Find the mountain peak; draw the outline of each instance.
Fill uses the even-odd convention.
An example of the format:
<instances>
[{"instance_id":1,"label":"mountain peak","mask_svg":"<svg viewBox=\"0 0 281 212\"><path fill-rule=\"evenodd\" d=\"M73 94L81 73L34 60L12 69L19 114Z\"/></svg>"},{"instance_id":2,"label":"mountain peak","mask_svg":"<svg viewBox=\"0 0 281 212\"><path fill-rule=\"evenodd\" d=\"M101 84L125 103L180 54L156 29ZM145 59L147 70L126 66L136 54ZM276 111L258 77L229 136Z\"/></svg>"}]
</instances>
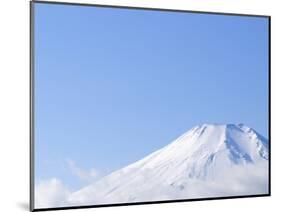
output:
<instances>
[{"instance_id":1,"label":"mountain peak","mask_svg":"<svg viewBox=\"0 0 281 212\"><path fill-rule=\"evenodd\" d=\"M228 188L229 184L235 183L242 188L241 193L245 188L240 183L249 179L249 169L255 170L254 176L260 176L259 166L266 167L268 163L268 151L267 140L258 134L253 129L242 124L204 124L194 127L182 135L166 146L140 160L129 165L106 176L97 182L78 191L73 194L69 201L79 203L94 203L92 202L104 203L112 201L118 202L147 201L151 201L155 199L171 197L188 198L194 198L193 193L201 188L200 193L204 196L206 185L211 186L216 182L221 186L222 182L226 182L224 186ZM241 177L246 176L243 180L231 179L236 173ZM197 185L196 189L193 185ZM255 185L250 188L257 186Z\"/></svg>"},{"instance_id":2,"label":"mountain peak","mask_svg":"<svg viewBox=\"0 0 281 212\"><path fill-rule=\"evenodd\" d=\"M202 156L202 154L207 155L216 155L224 153L227 159L236 164L239 163L246 163L253 162L261 158L268 159L268 145L267 139L260 135L253 129L243 124L203 124L195 127L185 133L169 145L174 146L178 146L179 149L184 149L178 151L185 151L183 154L187 153L195 156L192 157Z\"/></svg>"},{"instance_id":3,"label":"mountain peak","mask_svg":"<svg viewBox=\"0 0 281 212\"><path fill-rule=\"evenodd\" d=\"M251 129L251 128L246 126L245 124L241 123L237 124L231 123L224 124L216 123L204 123L199 125L198 125L192 128L192 129L195 128L204 128L208 127L215 128L219 128L223 127L228 128L247 128Z\"/></svg>"}]
</instances>

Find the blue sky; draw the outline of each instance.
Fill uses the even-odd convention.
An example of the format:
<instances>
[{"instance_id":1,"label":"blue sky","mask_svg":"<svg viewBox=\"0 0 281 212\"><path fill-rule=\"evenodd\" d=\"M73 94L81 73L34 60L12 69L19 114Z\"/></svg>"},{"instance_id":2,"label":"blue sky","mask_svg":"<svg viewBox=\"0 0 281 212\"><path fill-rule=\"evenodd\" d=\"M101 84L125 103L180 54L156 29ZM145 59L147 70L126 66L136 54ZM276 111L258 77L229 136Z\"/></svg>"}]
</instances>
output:
<instances>
[{"instance_id":1,"label":"blue sky","mask_svg":"<svg viewBox=\"0 0 281 212\"><path fill-rule=\"evenodd\" d=\"M73 189L85 184L77 172L86 173L92 169L100 176L133 162L169 143L195 125L206 123L243 123L255 129L268 138L268 83L267 34L268 22L266 18L147 11L43 4L36 3L35 10L35 150L36 180L58 177Z\"/></svg>"}]
</instances>

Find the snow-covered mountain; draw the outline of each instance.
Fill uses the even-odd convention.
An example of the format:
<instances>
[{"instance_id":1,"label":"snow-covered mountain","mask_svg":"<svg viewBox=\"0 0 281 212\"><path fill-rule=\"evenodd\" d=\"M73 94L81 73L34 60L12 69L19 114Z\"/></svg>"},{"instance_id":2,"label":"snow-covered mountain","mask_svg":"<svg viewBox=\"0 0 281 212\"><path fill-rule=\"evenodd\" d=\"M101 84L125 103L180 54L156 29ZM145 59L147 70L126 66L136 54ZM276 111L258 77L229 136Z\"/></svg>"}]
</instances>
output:
<instances>
[{"instance_id":1,"label":"snow-covered mountain","mask_svg":"<svg viewBox=\"0 0 281 212\"><path fill-rule=\"evenodd\" d=\"M256 194L263 194L268 192L268 141L254 130L242 124L237 125L231 124L224 125L206 124L195 127L188 131L168 145L140 160L110 174L104 177L98 181L71 194L68 200L69 204L97 204L150 201L194 198Z\"/></svg>"}]
</instances>

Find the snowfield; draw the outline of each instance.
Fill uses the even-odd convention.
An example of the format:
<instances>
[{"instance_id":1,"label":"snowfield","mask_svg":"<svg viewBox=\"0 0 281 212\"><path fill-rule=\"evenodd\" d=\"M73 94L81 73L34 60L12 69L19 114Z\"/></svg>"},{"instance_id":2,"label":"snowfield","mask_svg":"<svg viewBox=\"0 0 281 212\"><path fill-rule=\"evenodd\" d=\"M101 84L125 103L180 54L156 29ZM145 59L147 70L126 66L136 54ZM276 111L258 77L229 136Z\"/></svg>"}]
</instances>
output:
<instances>
[{"instance_id":1,"label":"snowfield","mask_svg":"<svg viewBox=\"0 0 281 212\"><path fill-rule=\"evenodd\" d=\"M208 124L204 124L193 128L166 146L138 161L112 173L102 178L96 182L66 196L62 204L57 206L68 206L122 203L152 201L183 199L228 196L263 194L268 193L268 140L259 134L254 130L242 124L237 125L231 124L222 125Z\"/></svg>"}]
</instances>

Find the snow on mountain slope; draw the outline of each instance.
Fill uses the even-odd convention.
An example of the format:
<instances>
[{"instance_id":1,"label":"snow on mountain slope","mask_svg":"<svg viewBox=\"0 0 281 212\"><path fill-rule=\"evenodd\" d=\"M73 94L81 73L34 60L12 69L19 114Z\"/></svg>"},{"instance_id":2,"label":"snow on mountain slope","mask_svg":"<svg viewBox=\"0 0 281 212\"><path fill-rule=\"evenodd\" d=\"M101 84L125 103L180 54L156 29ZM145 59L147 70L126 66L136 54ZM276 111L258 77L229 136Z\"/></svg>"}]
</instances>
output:
<instances>
[{"instance_id":1,"label":"snow on mountain slope","mask_svg":"<svg viewBox=\"0 0 281 212\"><path fill-rule=\"evenodd\" d=\"M70 205L83 204L97 204L150 201L194 198L259 194L268 193L268 141L254 130L242 124L236 125L233 124L219 125L204 124L193 128L168 145L161 149L134 163L114 172L94 183L70 195L68 201Z\"/></svg>"}]
</instances>

